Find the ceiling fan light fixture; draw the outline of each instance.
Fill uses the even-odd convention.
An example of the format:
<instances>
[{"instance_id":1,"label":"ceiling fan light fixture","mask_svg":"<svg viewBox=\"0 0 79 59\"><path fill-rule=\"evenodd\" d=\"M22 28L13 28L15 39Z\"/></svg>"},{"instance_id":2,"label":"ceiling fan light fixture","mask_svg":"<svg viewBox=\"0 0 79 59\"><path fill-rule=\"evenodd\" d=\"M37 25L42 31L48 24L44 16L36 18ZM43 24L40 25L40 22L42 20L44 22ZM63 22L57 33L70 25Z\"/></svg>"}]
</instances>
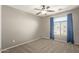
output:
<instances>
[{"instance_id":1,"label":"ceiling fan light fixture","mask_svg":"<svg viewBox=\"0 0 79 59\"><path fill-rule=\"evenodd\" d=\"M44 10L40 12L43 14L46 14L48 12Z\"/></svg>"},{"instance_id":2,"label":"ceiling fan light fixture","mask_svg":"<svg viewBox=\"0 0 79 59\"><path fill-rule=\"evenodd\" d=\"M60 8L58 10L60 11L64 9Z\"/></svg>"}]
</instances>

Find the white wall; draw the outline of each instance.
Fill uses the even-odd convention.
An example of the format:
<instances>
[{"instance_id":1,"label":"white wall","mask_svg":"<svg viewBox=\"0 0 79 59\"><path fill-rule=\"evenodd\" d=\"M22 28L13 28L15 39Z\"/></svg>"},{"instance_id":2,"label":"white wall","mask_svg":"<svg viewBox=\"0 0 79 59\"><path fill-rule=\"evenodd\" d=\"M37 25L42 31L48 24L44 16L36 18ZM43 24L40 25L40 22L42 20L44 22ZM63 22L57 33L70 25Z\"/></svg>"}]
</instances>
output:
<instances>
[{"instance_id":1,"label":"white wall","mask_svg":"<svg viewBox=\"0 0 79 59\"><path fill-rule=\"evenodd\" d=\"M79 9L75 10L73 12L73 19L74 25L73 23L74 29L74 36L75 44L79 44Z\"/></svg>"},{"instance_id":2,"label":"white wall","mask_svg":"<svg viewBox=\"0 0 79 59\"><path fill-rule=\"evenodd\" d=\"M1 49L1 4L0 6L0 51Z\"/></svg>"},{"instance_id":3,"label":"white wall","mask_svg":"<svg viewBox=\"0 0 79 59\"><path fill-rule=\"evenodd\" d=\"M53 17L51 16L56 17L60 17L61 16L69 14L67 13L72 13L73 17L73 21L74 31L74 38L75 44L79 44L79 8L69 11L61 13L47 17L43 18L43 25L42 23L43 26L42 31L43 29L42 33L46 35L41 35L44 37L50 36L48 35L50 31L50 17Z\"/></svg>"},{"instance_id":4,"label":"white wall","mask_svg":"<svg viewBox=\"0 0 79 59\"><path fill-rule=\"evenodd\" d=\"M29 41L30 40L36 39L36 38L40 37L40 31L41 27L40 29L41 26L40 25L41 21L40 23L41 18L39 17L34 16L26 13L13 8L6 6L2 6L2 49L4 49L18 44Z\"/></svg>"},{"instance_id":5,"label":"white wall","mask_svg":"<svg viewBox=\"0 0 79 59\"><path fill-rule=\"evenodd\" d=\"M43 38L48 37L46 38L50 38L50 22L49 17L44 17L46 18L43 17L41 21L41 37Z\"/></svg>"}]
</instances>

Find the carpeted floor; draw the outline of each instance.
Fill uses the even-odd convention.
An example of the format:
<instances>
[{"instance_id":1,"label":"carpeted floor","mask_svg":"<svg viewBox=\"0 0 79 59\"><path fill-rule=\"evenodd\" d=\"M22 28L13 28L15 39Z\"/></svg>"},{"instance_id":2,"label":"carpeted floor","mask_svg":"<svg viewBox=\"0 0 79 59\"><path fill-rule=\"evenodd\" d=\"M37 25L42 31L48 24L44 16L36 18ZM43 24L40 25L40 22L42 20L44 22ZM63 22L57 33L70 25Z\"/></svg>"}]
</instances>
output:
<instances>
[{"instance_id":1,"label":"carpeted floor","mask_svg":"<svg viewBox=\"0 0 79 59\"><path fill-rule=\"evenodd\" d=\"M65 43L53 40L47 39L42 38L42 39L37 40L23 45L10 49L7 50L2 52L3 53L78 53L79 51L79 46L77 46L70 44Z\"/></svg>"}]
</instances>

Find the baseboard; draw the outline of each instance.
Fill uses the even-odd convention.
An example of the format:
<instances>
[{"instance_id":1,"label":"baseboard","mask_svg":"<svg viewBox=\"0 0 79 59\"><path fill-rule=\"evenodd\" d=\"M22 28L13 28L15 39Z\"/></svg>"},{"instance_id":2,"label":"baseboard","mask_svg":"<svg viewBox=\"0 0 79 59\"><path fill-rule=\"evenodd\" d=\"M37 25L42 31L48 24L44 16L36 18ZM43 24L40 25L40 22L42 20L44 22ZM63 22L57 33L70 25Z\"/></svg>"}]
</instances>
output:
<instances>
[{"instance_id":1,"label":"baseboard","mask_svg":"<svg viewBox=\"0 0 79 59\"><path fill-rule=\"evenodd\" d=\"M29 43L39 39L41 38L35 38L37 39L30 40L26 42L23 42L23 43L12 46L1 50L2 51L4 51L12 48L17 47L21 45Z\"/></svg>"},{"instance_id":2,"label":"baseboard","mask_svg":"<svg viewBox=\"0 0 79 59\"><path fill-rule=\"evenodd\" d=\"M76 46L79 46L79 43L75 43Z\"/></svg>"}]
</instances>

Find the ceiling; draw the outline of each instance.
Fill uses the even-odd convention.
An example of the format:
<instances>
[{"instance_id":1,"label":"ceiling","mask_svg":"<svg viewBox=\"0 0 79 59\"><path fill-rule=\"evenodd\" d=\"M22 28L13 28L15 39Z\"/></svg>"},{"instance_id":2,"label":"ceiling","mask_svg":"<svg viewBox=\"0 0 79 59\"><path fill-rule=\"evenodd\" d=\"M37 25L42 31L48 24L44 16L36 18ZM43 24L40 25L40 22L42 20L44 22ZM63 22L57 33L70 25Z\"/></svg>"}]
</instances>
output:
<instances>
[{"instance_id":1,"label":"ceiling","mask_svg":"<svg viewBox=\"0 0 79 59\"><path fill-rule=\"evenodd\" d=\"M36 15L37 12L38 14L39 10L34 10L34 8L36 8L41 9L41 5L9 5L9 6L23 11L31 14L34 15L44 17L42 16L47 16L55 14L62 12L63 12L74 9L78 7L79 7L78 5L48 5L50 6L49 10L55 10L55 12L47 12L47 15L41 14L40 15Z\"/></svg>"}]
</instances>

